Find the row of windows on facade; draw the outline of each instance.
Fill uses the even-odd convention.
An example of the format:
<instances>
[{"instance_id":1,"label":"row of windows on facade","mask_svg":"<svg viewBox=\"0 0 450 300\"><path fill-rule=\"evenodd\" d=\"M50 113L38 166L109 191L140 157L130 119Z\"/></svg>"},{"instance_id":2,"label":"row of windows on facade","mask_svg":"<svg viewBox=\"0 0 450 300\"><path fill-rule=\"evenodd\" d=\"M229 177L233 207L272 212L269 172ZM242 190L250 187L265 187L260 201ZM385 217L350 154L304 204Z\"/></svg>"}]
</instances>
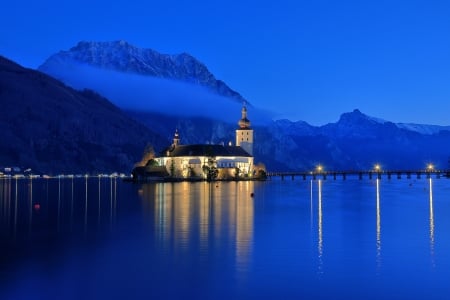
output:
<instances>
[{"instance_id":1,"label":"row of windows on facade","mask_svg":"<svg viewBox=\"0 0 450 300\"><path fill-rule=\"evenodd\" d=\"M237 162L220 162L222 163L217 163L217 167L220 168L228 168L235 167L244 168L249 163ZM203 165L200 163L190 163L192 164L183 163L182 167L185 168L186 168L189 166L193 167Z\"/></svg>"},{"instance_id":2,"label":"row of windows on facade","mask_svg":"<svg viewBox=\"0 0 450 300\"><path fill-rule=\"evenodd\" d=\"M219 163L218 166L219 168L236 167L240 167L238 168L245 167L245 163Z\"/></svg>"}]
</instances>

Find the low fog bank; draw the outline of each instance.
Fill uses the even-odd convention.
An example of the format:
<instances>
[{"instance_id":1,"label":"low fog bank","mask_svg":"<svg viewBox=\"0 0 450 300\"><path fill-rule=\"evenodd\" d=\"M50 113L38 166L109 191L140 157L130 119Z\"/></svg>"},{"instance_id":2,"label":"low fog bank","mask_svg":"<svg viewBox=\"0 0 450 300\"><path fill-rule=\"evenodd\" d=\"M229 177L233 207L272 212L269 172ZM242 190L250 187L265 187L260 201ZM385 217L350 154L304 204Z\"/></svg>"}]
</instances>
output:
<instances>
[{"instance_id":1,"label":"low fog bank","mask_svg":"<svg viewBox=\"0 0 450 300\"><path fill-rule=\"evenodd\" d=\"M76 62L64 62L64 67L51 68L43 71L71 86L76 89L92 89L104 96L123 109L147 112L152 112L185 117L205 117L227 122L234 123L239 119L242 105L238 100L218 95L204 87L179 81L102 69ZM248 115L253 125L263 125L269 123L272 119L272 114L248 104Z\"/></svg>"}]
</instances>

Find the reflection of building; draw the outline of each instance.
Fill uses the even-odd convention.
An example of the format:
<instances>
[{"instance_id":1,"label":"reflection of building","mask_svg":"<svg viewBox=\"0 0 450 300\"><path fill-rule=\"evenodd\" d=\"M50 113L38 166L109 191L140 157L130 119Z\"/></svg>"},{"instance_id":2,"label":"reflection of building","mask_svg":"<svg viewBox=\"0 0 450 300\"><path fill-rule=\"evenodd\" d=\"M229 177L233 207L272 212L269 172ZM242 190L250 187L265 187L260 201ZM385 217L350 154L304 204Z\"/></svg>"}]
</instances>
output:
<instances>
[{"instance_id":1,"label":"reflection of building","mask_svg":"<svg viewBox=\"0 0 450 300\"><path fill-rule=\"evenodd\" d=\"M140 193L142 204L149 220L153 220L156 234L155 238L165 250L176 255L183 255L186 249L197 249L200 256L206 256L210 254L209 249L218 245L235 245L237 271L245 273L252 258L252 252L254 225L254 207L253 198L249 195L254 189L254 184L251 180L243 182L227 182L221 183L218 189L215 184L210 184L205 182L192 184L187 182L175 183L144 184Z\"/></svg>"},{"instance_id":2,"label":"reflection of building","mask_svg":"<svg viewBox=\"0 0 450 300\"><path fill-rule=\"evenodd\" d=\"M175 132L172 145L165 151L161 157L154 158L159 166L164 166L171 177L180 178L222 179L247 177L252 176L253 170L253 131L250 127L250 122L247 117L247 110L245 106L242 109L242 117L239 121L239 129L236 130L236 145L222 145L204 144L182 145L178 131Z\"/></svg>"}]
</instances>

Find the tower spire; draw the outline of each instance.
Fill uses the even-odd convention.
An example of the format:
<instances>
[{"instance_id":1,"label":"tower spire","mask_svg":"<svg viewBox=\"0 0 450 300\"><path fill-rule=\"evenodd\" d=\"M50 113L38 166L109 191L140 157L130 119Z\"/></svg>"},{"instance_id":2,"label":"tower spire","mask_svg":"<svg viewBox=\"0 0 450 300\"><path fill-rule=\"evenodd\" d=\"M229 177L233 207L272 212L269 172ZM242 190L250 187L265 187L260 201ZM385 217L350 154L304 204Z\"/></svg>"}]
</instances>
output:
<instances>
[{"instance_id":1,"label":"tower spire","mask_svg":"<svg viewBox=\"0 0 450 300\"><path fill-rule=\"evenodd\" d=\"M180 142L180 139L179 134L177 129L176 128L173 140L173 144L171 145L175 146L178 146Z\"/></svg>"},{"instance_id":2,"label":"tower spire","mask_svg":"<svg viewBox=\"0 0 450 300\"><path fill-rule=\"evenodd\" d=\"M243 105L241 112L241 116L242 115L240 120L239 120L238 124L241 129L250 129L250 121L247 117L247 112L246 103L244 100Z\"/></svg>"}]
</instances>

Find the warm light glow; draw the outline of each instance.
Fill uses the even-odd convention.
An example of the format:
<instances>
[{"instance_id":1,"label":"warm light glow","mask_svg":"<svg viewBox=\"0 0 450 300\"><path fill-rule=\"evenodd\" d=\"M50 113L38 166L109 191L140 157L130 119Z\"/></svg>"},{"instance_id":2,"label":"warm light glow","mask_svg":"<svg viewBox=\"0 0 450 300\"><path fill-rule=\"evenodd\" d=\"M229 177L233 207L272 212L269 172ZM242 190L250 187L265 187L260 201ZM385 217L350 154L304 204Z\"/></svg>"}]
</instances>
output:
<instances>
[{"instance_id":1,"label":"warm light glow","mask_svg":"<svg viewBox=\"0 0 450 300\"><path fill-rule=\"evenodd\" d=\"M427 170L432 171L434 168L433 163L432 165L431 163L427 165Z\"/></svg>"},{"instance_id":2,"label":"warm light glow","mask_svg":"<svg viewBox=\"0 0 450 300\"><path fill-rule=\"evenodd\" d=\"M323 167L320 165L317 166L317 171L320 172L324 171L323 170Z\"/></svg>"},{"instance_id":3,"label":"warm light glow","mask_svg":"<svg viewBox=\"0 0 450 300\"><path fill-rule=\"evenodd\" d=\"M374 168L375 170L375 171L379 172L381 170L381 166L379 164L375 164Z\"/></svg>"}]
</instances>

